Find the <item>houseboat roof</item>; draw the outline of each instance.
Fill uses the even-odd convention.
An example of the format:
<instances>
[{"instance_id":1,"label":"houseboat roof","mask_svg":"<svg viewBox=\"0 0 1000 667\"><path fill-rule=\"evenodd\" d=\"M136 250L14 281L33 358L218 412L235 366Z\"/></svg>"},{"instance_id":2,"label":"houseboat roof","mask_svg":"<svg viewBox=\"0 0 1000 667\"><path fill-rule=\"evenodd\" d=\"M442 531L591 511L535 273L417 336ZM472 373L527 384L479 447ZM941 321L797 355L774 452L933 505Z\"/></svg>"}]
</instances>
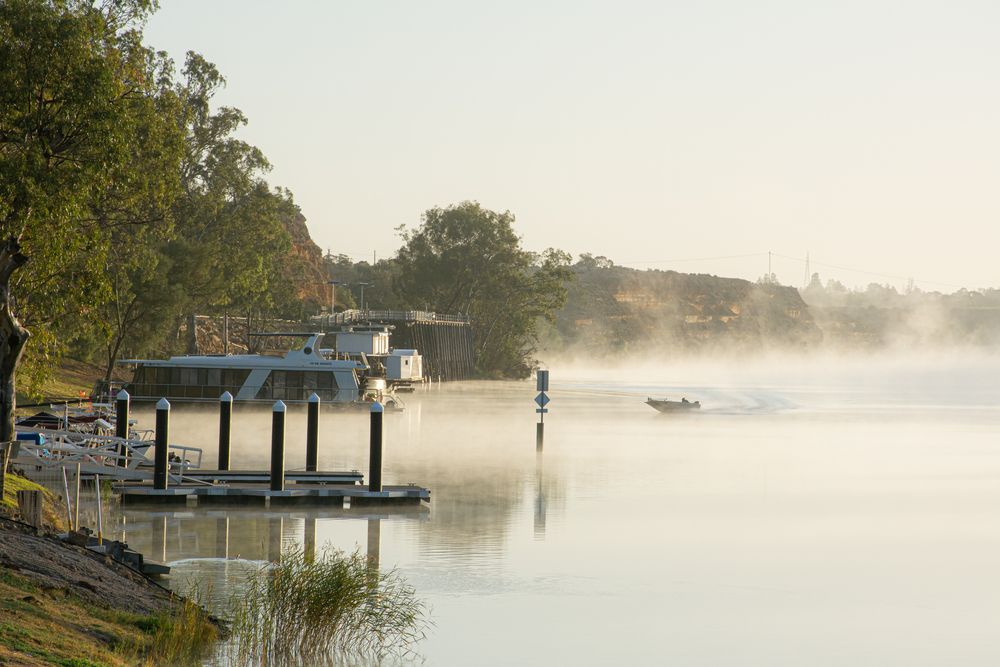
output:
<instances>
[{"instance_id":1,"label":"houseboat roof","mask_svg":"<svg viewBox=\"0 0 1000 667\"><path fill-rule=\"evenodd\" d=\"M156 367L171 367L176 366L206 368L255 368L333 370L360 370L365 368L360 362L352 360L329 360L323 357L323 351L318 348L317 344L323 333L298 334L294 333L273 334L274 335L306 337L306 342L301 348L293 349L282 355L243 354L239 355L183 355L173 356L168 359L135 359L119 360L119 364L137 364Z\"/></svg>"}]
</instances>

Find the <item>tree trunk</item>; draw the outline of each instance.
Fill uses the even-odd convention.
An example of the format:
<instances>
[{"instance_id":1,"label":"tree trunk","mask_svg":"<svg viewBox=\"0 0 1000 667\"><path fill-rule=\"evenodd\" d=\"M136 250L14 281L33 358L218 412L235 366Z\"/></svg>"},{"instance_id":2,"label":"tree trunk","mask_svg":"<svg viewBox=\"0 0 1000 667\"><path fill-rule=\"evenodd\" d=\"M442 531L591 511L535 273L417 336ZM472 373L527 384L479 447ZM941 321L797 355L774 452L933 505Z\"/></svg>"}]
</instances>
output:
<instances>
[{"instance_id":1,"label":"tree trunk","mask_svg":"<svg viewBox=\"0 0 1000 667\"><path fill-rule=\"evenodd\" d=\"M190 313L187 317L187 354L192 355L197 355L199 352L197 338L197 318L194 313Z\"/></svg>"},{"instance_id":2,"label":"tree trunk","mask_svg":"<svg viewBox=\"0 0 1000 667\"><path fill-rule=\"evenodd\" d=\"M28 257L20 252L20 246L16 238L11 236L0 247L0 442L9 443L15 439L14 413L15 407L15 376L29 333L20 323L14 315L11 306L10 283L13 272L28 262ZM0 463L0 498L3 497L4 488L9 456L9 447L4 447Z\"/></svg>"}]
</instances>

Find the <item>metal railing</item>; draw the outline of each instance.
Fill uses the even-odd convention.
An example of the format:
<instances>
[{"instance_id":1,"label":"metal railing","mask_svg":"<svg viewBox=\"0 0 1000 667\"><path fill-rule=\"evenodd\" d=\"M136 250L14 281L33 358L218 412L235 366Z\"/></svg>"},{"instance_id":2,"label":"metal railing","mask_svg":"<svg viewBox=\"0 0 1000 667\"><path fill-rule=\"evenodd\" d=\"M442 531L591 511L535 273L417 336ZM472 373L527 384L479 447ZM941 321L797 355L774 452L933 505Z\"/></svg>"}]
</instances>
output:
<instances>
[{"instance_id":1,"label":"metal railing","mask_svg":"<svg viewBox=\"0 0 1000 667\"><path fill-rule=\"evenodd\" d=\"M311 321L332 325L339 325L373 321L395 321L419 323L446 323L463 324L472 322L466 315L442 314L429 311L411 310L398 310L350 309L342 312L310 317Z\"/></svg>"}]
</instances>

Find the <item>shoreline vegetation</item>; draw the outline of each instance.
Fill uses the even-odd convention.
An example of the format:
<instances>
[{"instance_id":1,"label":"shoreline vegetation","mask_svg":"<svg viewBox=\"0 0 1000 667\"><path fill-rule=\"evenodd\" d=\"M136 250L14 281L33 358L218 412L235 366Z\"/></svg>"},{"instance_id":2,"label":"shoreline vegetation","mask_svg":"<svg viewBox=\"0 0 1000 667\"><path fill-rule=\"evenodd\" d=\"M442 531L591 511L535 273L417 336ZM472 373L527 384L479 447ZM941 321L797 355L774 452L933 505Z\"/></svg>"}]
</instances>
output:
<instances>
[{"instance_id":1,"label":"shoreline vegetation","mask_svg":"<svg viewBox=\"0 0 1000 667\"><path fill-rule=\"evenodd\" d=\"M0 664L37 665L61 665L69 667L144 665L197 665L211 652L223 630L219 623L194 602L172 593L136 571L103 556L60 540L53 534L65 528L54 494L39 485L13 474L7 475L0 515ZM17 489L43 491L43 527L41 532L15 520Z\"/></svg>"},{"instance_id":2,"label":"shoreline vegetation","mask_svg":"<svg viewBox=\"0 0 1000 667\"><path fill-rule=\"evenodd\" d=\"M174 593L129 567L88 550L59 540L54 533L64 528L55 495L34 482L9 473L0 514L0 664L82 667L141 665L291 665L376 664L386 657L417 658L416 647L431 625L427 609L414 590L394 569L383 573L361 553L348 554L328 548L313 557L300 550L286 550L277 564L249 565L245 590L229 599L218 620L196 602L200 598L198 584L193 582L187 597ZM44 518L41 532L16 520L16 490L42 490Z\"/></svg>"}]
</instances>

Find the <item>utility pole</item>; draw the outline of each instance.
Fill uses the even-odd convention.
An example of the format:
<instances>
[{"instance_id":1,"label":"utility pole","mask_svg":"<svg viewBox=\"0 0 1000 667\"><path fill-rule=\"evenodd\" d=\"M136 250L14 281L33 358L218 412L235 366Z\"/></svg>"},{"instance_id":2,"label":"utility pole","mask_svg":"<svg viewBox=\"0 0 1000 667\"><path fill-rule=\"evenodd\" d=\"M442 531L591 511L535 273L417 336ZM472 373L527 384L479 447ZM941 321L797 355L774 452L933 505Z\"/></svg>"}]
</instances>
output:
<instances>
[{"instance_id":1,"label":"utility pole","mask_svg":"<svg viewBox=\"0 0 1000 667\"><path fill-rule=\"evenodd\" d=\"M331 287L330 315L328 319L328 324L331 322L334 315L335 307L335 287L339 284L344 284L340 282L342 281L329 280L328 283Z\"/></svg>"},{"instance_id":2,"label":"utility pole","mask_svg":"<svg viewBox=\"0 0 1000 667\"><path fill-rule=\"evenodd\" d=\"M773 275L772 270L772 252L768 250L768 263L767 282L771 284Z\"/></svg>"},{"instance_id":3,"label":"utility pole","mask_svg":"<svg viewBox=\"0 0 1000 667\"><path fill-rule=\"evenodd\" d=\"M360 307L363 312L365 310L364 293L364 288L367 286L373 286L372 283L361 282L355 284L361 288L360 293Z\"/></svg>"},{"instance_id":4,"label":"utility pole","mask_svg":"<svg viewBox=\"0 0 1000 667\"><path fill-rule=\"evenodd\" d=\"M803 287L807 287L810 283L811 274L810 273L810 256L808 250L806 254L805 265L805 273Z\"/></svg>"}]
</instances>

